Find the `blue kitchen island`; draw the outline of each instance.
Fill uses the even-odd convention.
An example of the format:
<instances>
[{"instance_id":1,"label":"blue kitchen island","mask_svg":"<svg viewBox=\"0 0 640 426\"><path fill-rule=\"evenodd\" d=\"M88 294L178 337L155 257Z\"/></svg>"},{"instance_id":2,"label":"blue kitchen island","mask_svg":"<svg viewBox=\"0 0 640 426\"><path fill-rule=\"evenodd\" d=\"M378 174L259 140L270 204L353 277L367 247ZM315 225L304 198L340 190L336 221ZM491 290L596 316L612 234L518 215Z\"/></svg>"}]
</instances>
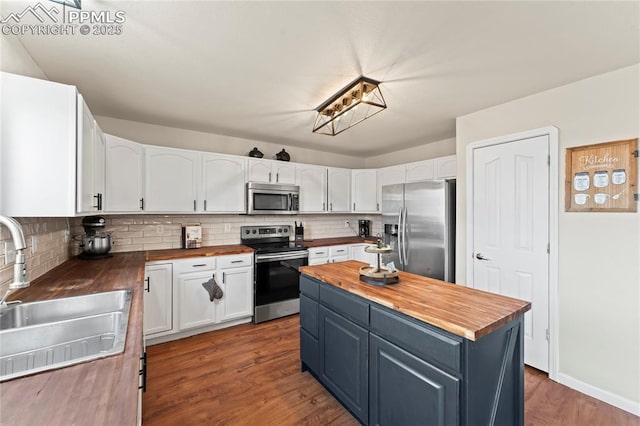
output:
<instances>
[{"instance_id":1,"label":"blue kitchen island","mask_svg":"<svg viewBox=\"0 0 640 426\"><path fill-rule=\"evenodd\" d=\"M437 280L401 272L399 284L384 286L372 286L359 281L360 262L350 261L300 268L300 342L302 371L308 371L327 389L364 425L524 425L524 402L523 315L531 306L529 302L492 294Z\"/></svg>"}]
</instances>

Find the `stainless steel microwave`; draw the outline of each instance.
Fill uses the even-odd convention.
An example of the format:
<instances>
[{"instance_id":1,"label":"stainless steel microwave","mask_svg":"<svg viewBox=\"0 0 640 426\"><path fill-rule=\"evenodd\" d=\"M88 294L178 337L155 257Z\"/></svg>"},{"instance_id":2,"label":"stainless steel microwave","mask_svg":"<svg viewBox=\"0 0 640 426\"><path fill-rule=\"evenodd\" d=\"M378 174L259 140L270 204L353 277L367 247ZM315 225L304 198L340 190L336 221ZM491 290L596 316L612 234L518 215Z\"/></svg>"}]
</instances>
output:
<instances>
[{"instance_id":1,"label":"stainless steel microwave","mask_svg":"<svg viewBox=\"0 0 640 426\"><path fill-rule=\"evenodd\" d=\"M299 209L299 186L295 185L272 184L249 182L247 185L247 214L251 215L260 214L297 214Z\"/></svg>"}]
</instances>

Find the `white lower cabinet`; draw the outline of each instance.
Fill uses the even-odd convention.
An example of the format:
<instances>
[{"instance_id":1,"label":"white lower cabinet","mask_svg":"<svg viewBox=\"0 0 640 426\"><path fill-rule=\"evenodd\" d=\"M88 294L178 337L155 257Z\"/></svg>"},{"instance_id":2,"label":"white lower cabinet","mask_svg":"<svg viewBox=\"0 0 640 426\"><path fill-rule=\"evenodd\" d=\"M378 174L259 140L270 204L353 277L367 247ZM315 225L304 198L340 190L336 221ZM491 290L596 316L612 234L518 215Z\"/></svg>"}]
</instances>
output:
<instances>
[{"instance_id":1,"label":"white lower cabinet","mask_svg":"<svg viewBox=\"0 0 640 426\"><path fill-rule=\"evenodd\" d=\"M355 244L350 247L350 259L367 263L371 265L377 265L377 254L373 253L369 253L365 251L365 247L375 247L375 244Z\"/></svg>"},{"instance_id":2,"label":"white lower cabinet","mask_svg":"<svg viewBox=\"0 0 640 426\"><path fill-rule=\"evenodd\" d=\"M150 292L145 291L144 331L146 336L153 340L148 343L159 343L217 329L244 322L250 322L253 311L253 253L226 256L202 257L175 260L170 263L158 264L150 263L145 267L150 284ZM222 298L211 301L209 293L202 285L213 277L223 293ZM156 292L156 288L163 279L167 284L165 293L161 298Z\"/></svg>"},{"instance_id":3,"label":"white lower cabinet","mask_svg":"<svg viewBox=\"0 0 640 426\"><path fill-rule=\"evenodd\" d=\"M252 279L252 267L239 267L233 268L221 269L221 282L218 282L224 293L219 305L216 309L216 318L218 322L236 319L252 315L253 296Z\"/></svg>"},{"instance_id":4,"label":"white lower cabinet","mask_svg":"<svg viewBox=\"0 0 640 426\"><path fill-rule=\"evenodd\" d=\"M338 245L334 246L309 248L309 257L308 261L309 265L315 265L327 263L332 263L350 260L350 245Z\"/></svg>"},{"instance_id":5,"label":"white lower cabinet","mask_svg":"<svg viewBox=\"0 0 640 426\"><path fill-rule=\"evenodd\" d=\"M145 336L155 335L161 333L169 332L173 329L172 320L172 294L173 290L172 273L172 263L165 263L163 264L147 264L145 269L144 300L143 328Z\"/></svg>"},{"instance_id":6,"label":"white lower cabinet","mask_svg":"<svg viewBox=\"0 0 640 426\"><path fill-rule=\"evenodd\" d=\"M210 301L209 292L201 285L216 276L215 264L216 264L215 258L202 260L190 260L175 262L178 263L176 276L177 280L176 284L178 288L178 324L179 330L185 330L205 326L216 322L216 311L215 304L216 300Z\"/></svg>"}]
</instances>

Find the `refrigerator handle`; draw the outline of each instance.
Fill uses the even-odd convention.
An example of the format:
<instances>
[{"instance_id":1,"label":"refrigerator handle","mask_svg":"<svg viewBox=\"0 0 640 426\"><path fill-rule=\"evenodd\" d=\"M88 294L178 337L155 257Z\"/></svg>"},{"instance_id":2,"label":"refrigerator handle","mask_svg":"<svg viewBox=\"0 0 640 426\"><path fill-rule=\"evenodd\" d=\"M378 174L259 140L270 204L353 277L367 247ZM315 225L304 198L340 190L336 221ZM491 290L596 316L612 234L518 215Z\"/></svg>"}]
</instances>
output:
<instances>
[{"instance_id":1,"label":"refrigerator handle","mask_svg":"<svg viewBox=\"0 0 640 426\"><path fill-rule=\"evenodd\" d=\"M403 209L401 208L400 207L398 214L398 232L397 236L398 250L398 254L401 266L402 268L403 262L402 240L402 213Z\"/></svg>"},{"instance_id":2,"label":"refrigerator handle","mask_svg":"<svg viewBox=\"0 0 640 426\"><path fill-rule=\"evenodd\" d=\"M409 263L407 253L407 229L406 231L407 225L407 211L406 206L403 210L403 223L402 230L403 234L402 243L403 256L404 260L404 266L408 266Z\"/></svg>"}]
</instances>

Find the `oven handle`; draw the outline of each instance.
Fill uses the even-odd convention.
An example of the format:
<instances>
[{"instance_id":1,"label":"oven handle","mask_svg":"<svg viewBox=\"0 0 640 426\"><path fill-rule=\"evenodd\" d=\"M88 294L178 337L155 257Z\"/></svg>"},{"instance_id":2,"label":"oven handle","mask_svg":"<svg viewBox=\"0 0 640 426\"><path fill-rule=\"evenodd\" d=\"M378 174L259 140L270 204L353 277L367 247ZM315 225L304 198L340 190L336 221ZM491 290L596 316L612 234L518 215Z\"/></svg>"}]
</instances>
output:
<instances>
[{"instance_id":1,"label":"oven handle","mask_svg":"<svg viewBox=\"0 0 640 426\"><path fill-rule=\"evenodd\" d=\"M286 254L279 253L271 254L256 254L256 263L262 263L275 261L286 260L299 259L308 258L308 251L299 251L294 253Z\"/></svg>"}]
</instances>

